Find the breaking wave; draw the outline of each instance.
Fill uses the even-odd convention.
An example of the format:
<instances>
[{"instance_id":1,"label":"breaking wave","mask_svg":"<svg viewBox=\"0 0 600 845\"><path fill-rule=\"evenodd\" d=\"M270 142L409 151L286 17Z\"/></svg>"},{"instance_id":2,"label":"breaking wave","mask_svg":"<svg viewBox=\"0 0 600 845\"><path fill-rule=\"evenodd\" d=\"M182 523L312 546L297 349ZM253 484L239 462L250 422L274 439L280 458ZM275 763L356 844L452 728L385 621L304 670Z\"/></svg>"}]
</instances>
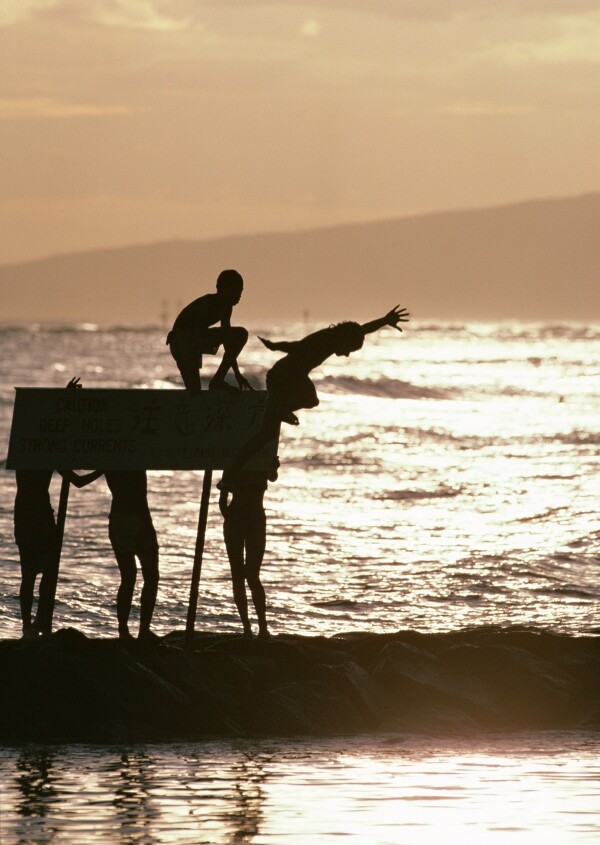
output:
<instances>
[{"instance_id":1,"label":"breaking wave","mask_svg":"<svg viewBox=\"0 0 600 845\"><path fill-rule=\"evenodd\" d=\"M381 398L410 399L434 399L438 400L453 398L457 393L456 389L444 388L431 388L412 384L408 382L396 379L382 378L374 380L348 376L328 376L318 381L318 386L322 389L332 393L341 393L376 397Z\"/></svg>"},{"instance_id":2,"label":"breaking wave","mask_svg":"<svg viewBox=\"0 0 600 845\"><path fill-rule=\"evenodd\" d=\"M396 490L390 490L384 491L374 496L374 499L400 501L412 501L425 499L450 498L456 497L463 492L462 488L454 488L442 486L433 490L412 489Z\"/></svg>"}]
</instances>

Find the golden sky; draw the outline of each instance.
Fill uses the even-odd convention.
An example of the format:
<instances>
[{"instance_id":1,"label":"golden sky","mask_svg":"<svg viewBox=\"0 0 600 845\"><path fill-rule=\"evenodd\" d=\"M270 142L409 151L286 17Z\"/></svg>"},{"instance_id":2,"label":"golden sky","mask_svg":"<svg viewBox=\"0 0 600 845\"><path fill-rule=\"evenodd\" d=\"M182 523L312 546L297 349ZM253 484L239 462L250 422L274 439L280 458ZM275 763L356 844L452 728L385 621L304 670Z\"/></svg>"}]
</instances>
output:
<instances>
[{"instance_id":1,"label":"golden sky","mask_svg":"<svg viewBox=\"0 0 600 845\"><path fill-rule=\"evenodd\" d=\"M600 190L600 2L561 0L320 0L299 3L289 0L0 0L0 263L83 249L170 239L300 228L449 209L494 205L526 198L576 194Z\"/></svg>"}]
</instances>

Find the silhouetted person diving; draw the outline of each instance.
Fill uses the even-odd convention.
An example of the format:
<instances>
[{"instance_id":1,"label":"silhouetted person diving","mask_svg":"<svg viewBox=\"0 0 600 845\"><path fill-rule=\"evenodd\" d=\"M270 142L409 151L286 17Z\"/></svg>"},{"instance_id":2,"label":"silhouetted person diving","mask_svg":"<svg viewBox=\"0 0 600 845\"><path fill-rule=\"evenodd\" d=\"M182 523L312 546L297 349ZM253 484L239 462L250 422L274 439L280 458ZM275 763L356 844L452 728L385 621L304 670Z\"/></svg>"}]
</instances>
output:
<instances>
[{"instance_id":1,"label":"silhouetted person diving","mask_svg":"<svg viewBox=\"0 0 600 845\"><path fill-rule=\"evenodd\" d=\"M231 325L232 309L240 300L243 289L243 280L241 275L233 269L226 269L219 274L216 284L216 293L209 293L193 301L183 308L176 319L166 341L174 358L186 388L193 393L201 391L200 371L203 361L203 354L217 354L219 347L223 346L223 357L209 384L209 389L237 389L224 380L231 369L240 389L252 389L250 384L241 374L236 360L249 338L246 328Z\"/></svg>"},{"instance_id":2,"label":"silhouetted person diving","mask_svg":"<svg viewBox=\"0 0 600 845\"><path fill-rule=\"evenodd\" d=\"M219 501L219 507L224 519L223 530L226 548L230 565L234 600L243 626L244 636L252 637L252 629L249 617L246 587L247 582L257 616L260 639L270 636L267 623L265 590L260 579L260 571L266 547L266 517L263 500L269 481L276 481L278 476L279 459L275 459L270 471L243 471L236 476L232 484L232 498L228 503L229 491L221 491Z\"/></svg>"},{"instance_id":3,"label":"silhouetted person diving","mask_svg":"<svg viewBox=\"0 0 600 845\"><path fill-rule=\"evenodd\" d=\"M346 356L362 347L366 335L388 325L402 331L399 323L408 321L409 315L406 309L397 306L382 317L361 325L355 322L342 322L317 331L297 341L273 342L260 337L264 345L269 349L286 353L268 372L266 377L267 397L263 418L259 429L240 450L230 466L224 471L222 479L217 486L222 490L230 489L234 478L256 452L271 439L277 436L278 427L282 421L296 426L299 422L295 410L317 407L319 401L315 387L309 376L310 372L332 355Z\"/></svg>"}]
</instances>

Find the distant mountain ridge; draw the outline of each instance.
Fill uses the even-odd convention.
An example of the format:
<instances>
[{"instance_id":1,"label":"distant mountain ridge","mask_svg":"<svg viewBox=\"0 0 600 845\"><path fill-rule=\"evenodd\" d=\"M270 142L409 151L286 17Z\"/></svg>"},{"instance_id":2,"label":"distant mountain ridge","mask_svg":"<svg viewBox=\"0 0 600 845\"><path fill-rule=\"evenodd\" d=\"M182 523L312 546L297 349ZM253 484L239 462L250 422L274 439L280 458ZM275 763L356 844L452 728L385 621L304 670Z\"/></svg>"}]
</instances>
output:
<instances>
[{"instance_id":1,"label":"distant mountain ridge","mask_svg":"<svg viewBox=\"0 0 600 845\"><path fill-rule=\"evenodd\" d=\"M4 321L79 321L121 323L156 323L166 309L171 319L180 306L213 288L219 270L233 266L245 276L246 288L238 310L240 320L299 318L305 313L318 320L369 319L398 303L408 306L414 317L458 320L501 319L600 320L600 192L568 198L534 200L484 209L450 211L303 231L249 235L206 240L181 240L77 253L0 266L0 319Z\"/></svg>"}]
</instances>

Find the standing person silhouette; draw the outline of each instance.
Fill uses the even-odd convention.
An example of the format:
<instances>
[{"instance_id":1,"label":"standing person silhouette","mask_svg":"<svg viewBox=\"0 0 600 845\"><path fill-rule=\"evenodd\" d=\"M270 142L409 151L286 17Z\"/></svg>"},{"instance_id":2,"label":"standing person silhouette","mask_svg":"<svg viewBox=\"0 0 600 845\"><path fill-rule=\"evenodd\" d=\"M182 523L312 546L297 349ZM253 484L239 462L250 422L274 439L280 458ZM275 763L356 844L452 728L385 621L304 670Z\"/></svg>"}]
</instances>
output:
<instances>
[{"instance_id":1,"label":"standing person silhouette","mask_svg":"<svg viewBox=\"0 0 600 845\"><path fill-rule=\"evenodd\" d=\"M145 469L135 470L95 470L82 477L70 472L70 482L81 488L104 475L112 497L108 523L109 538L119 568L121 579L117 595L117 614L119 638L130 639L128 623L131 610L137 574L136 557L140 560L143 582L140 604L140 614L138 639L150 641L158 638L149 630L155 606L159 580L159 547L147 499L147 475ZM77 378L69 383L69 387L82 387Z\"/></svg>"},{"instance_id":2,"label":"standing person silhouette","mask_svg":"<svg viewBox=\"0 0 600 845\"><path fill-rule=\"evenodd\" d=\"M50 572L57 564L59 552L59 536L50 497L50 486L54 469L17 469L15 475L17 489L14 504L14 536L19 552L21 575L19 598L23 637L28 638L51 633L48 616L50 596L52 590ZM76 487L82 487L94 480L96 476L93 472L80 476L70 470L60 471L60 475ZM32 620L35 583L40 574L37 612ZM81 388L77 377L70 380L65 388L70 389Z\"/></svg>"},{"instance_id":3,"label":"standing person silhouette","mask_svg":"<svg viewBox=\"0 0 600 845\"><path fill-rule=\"evenodd\" d=\"M21 580L19 597L23 634L25 638L51 633L47 617L50 597L49 570L56 565L59 552L57 527L50 498L50 485L54 470L15 470L17 490L14 506L14 536L19 552L21 568ZM81 476L71 471L59 471L60 475L78 488L84 487L98 476L92 472ZM32 620L35 580L40 575L37 612Z\"/></svg>"},{"instance_id":4,"label":"standing person silhouette","mask_svg":"<svg viewBox=\"0 0 600 845\"><path fill-rule=\"evenodd\" d=\"M276 457L272 469L268 471L245 471L238 474L232 487L232 500L228 502L229 491L220 491L219 507L224 519L223 530L226 548L230 565L234 600L243 626L244 636L252 638L252 629L249 618L246 588L246 582L250 590L258 622L260 639L270 637L267 623L265 590L260 579L260 572L266 545L266 517L263 500L269 481L277 481L279 461Z\"/></svg>"},{"instance_id":5,"label":"standing person silhouette","mask_svg":"<svg viewBox=\"0 0 600 845\"><path fill-rule=\"evenodd\" d=\"M216 282L216 292L201 296L184 307L175 320L166 342L177 365L185 386L193 394L201 391L200 372L203 354L216 354L221 344L224 350L222 359L209 384L209 389L237 389L225 381L226 374L232 370L240 389L252 389L250 383L240 374L237 359L248 338L248 332L244 327L230 326L233 307L240 301L243 289L243 278L236 270L228 269L220 273Z\"/></svg>"},{"instance_id":6,"label":"standing person silhouette","mask_svg":"<svg viewBox=\"0 0 600 845\"><path fill-rule=\"evenodd\" d=\"M130 634L128 625L137 573L136 558L139 558L143 581L140 603L140 613L138 639L150 641L156 638L150 627L155 606L159 581L159 546L147 499L147 475L145 470L108 470L103 473L112 496L112 501L109 517L109 537L121 576L121 580L117 595L117 614L119 638L130 639Z\"/></svg>"},{"instance_id":7,"label":"standing person silhouette","mask_svg":"<svg viewBox=\"0 0 600 845\"><path fill-rule=\"evenodd\" d=\"M48 570L53 565L58 552L57 545L58 541L56 524L49 491L53 470L16 470L16 480L17 490L14 506L14 536L19 552L21 571L19 598L23 638L37 636L41 631L48 601ZM40 574L38 605L36 617L32 620L35 580Z\"/></svg>"},{"instance_id":8,"label":"standing person silhouette","mask_svg":"<svg viewBox=\"0 0 600 845\"><path fill-rule=\"evenodd\" d=\"M150 629L151 622L155 606L159 582L159 546L147 499L147 475L145 470L95 470L85 477L86 484L104 475L108 488L113 496L108 521L109 538L119 570L121 579L117 594L117 616L119 639L131 639L128 626L137 574L136 558L140 560L143 582L140 601L139 639L149 641L158 639Z\"/></svg>"},{"instance_id":9,"label":"standing person silhouette","mask_svg":"<svg viewBox=\"0 0 600 845\"><path fill-rule=\"evenodd\" d=\"M285 352L285 356L276 362L266 375L267 397L264 413L260 428L246 443L223 474L221 481L217 485L220 490L230 489L235 477L255 453L270 440L276 436L281 422L298 425L299 421L294 412L299 409L315 407L320 403L315 387L309 376L310 372L332 355L346 356L362 347L366 335L386 326L391 326L402 332L399 322L408 322L409 315L406 309L397 306L382 317L361 325L355 322L342 322L317 331L297 341L274 342L259 338L269 350Z\"/></svg>"}]
</instances>

